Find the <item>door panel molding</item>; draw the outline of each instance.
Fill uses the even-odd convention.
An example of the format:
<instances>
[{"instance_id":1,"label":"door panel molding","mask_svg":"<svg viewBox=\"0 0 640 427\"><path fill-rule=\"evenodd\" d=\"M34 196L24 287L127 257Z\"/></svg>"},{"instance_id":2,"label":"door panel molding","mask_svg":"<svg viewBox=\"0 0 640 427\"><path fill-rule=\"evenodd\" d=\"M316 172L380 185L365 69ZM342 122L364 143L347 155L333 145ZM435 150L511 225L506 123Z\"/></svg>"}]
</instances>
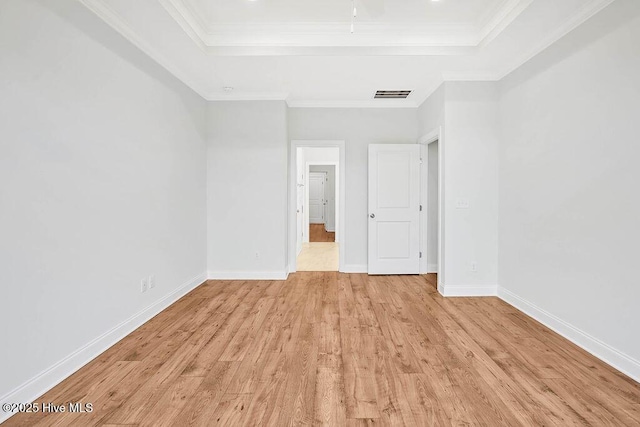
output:
<instances>
[{"instance_id":1,"label":"door panel molding","mask_svg":"<svg viewBox=\"0 0 640 427\"><path fill-rule=\"evenodd\" d=\"M325 224L325 194L326 174L322 172L310 172L308 181L309 183L309 203L308 207L309 211L309 224Z\"/></svg>"}]
</instances>

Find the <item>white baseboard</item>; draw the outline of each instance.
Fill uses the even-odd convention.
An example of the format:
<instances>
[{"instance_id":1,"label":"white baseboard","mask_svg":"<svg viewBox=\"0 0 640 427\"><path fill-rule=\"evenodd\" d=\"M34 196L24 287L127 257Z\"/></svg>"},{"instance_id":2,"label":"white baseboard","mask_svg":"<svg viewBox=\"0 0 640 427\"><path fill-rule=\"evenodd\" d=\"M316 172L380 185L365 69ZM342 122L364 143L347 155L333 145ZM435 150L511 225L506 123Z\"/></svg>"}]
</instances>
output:
<instances>
[{"instance_id":1,"label":"white baseboard","mask_svg":"<svg viewBox=\"0 0 640 427\"><path fill-rule=\"evenodd\" d=\"M366 265L345 265L342 271L344 273L367 273L368 271L368 266Z\"/></svg>"},{"instance_id":2,"label":"white baseboard","mask_svg":"<svg viewBox=\"0 0 640 427\"><path fill-rule=\"evenodd\" d=\"M287 280L289 272L286 269L281 271L254 272L250 271L208 271L208 280Z\"/></svg>"},{"instance_id":3,"label":"white baseboard","mask_svg":"<svg viewBox=\"0 0 640 427\"><path fill-rule=\"evenodd\" d=\"M554 331L583 349L604 362L637 381L640 382L640 362L590 335L567 322L537 306L503 287L498 287L498 296L503 300Z\"/></svg>"},{"instance_id":4,"label":"white baseboard","mask_svg":"<svg viewBox=\"0 0 640 427\"><path fill-rule=\"evenodd\" d=\"M427 272L430 273L437 273L438 267L438 265L436 264L428 264L427 267Z\"/></svg>"},{"instance_id":5,"label":"white baseboard","mask_svg":"<svg viewBox=\"0 0 640 427\"><path fill-rule=\"evenodd\" d=\"M476 286L472 285L442 285L438 289L443 296L448 297L478 297L497 296L498 285L480 285Z\"/></svg>"},{"instance_id":6,"label":"white baseboard","mask_svg":"<svg viewBox=\"0 0 640 427\"><path fill-rule=\"evenodd\" d=\"M182 284L181 286L152 304L70 354L66 357L0 398L0 403L26 403L34 401L48 391L125 337L183 296L206 281L206 274L202 273ZM13 413L0 412L0 423L11 417Z\"/></svg>"}]
</instances>

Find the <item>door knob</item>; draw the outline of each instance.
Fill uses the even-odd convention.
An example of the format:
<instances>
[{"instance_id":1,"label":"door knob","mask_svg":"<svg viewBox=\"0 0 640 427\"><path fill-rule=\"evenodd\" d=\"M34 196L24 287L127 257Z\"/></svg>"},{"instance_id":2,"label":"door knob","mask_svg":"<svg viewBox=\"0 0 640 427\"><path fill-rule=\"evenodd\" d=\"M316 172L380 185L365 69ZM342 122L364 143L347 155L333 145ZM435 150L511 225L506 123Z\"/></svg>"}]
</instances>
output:
<instances>
[{"instance_id":1,"label":"door knob","mask_svg":"<svg viewBox=\"0 0 640 427\"><path fill-rule=\"evenodd\" d=\"M375 218L375 214L371 213L373 214L370 214L370 218L373 218L371 219Z\"/></svg>"}]
</instances>

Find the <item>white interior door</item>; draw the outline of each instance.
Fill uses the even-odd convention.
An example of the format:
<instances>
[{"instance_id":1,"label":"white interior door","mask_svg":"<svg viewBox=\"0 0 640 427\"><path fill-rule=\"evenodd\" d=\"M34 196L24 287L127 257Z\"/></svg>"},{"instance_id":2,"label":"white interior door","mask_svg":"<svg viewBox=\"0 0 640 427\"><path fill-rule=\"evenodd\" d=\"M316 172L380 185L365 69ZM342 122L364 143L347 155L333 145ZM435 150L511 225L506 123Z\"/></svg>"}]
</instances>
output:
<instances>
[{"instance_id":1,"label":"white interior door","mask_svg":"<svg viewBox=\"0 0 640 427\"><path fill-rule=\"evenodd\" d=\"M420 246L420 148L418 144L371 144L369 148L368 198L369 206L368 231L368 274L419 274Z\"/></svg>"},{"instance_id":2,"label":"white interior door","mask_svg":"<svg viewBox=\"0 0 640 427\"><path fill-rule=\"evenodd\" d=\"M303 228L304 204L304 184L297 184L297 201L296 205L297 227L297 237L296 241L297 247L297 254L301 253L304 236L303 234L304 226Z\"/></svg>"},{"instance_id":3,"label":"white interior door","mask_svg":"<svg viewBox=\"0 0 640 427\"><path fill-rule=\"evenodd\" d=\"M309 222L312 224L324 224L324 199L325 173L309 173Z\"/></svg>"},{"instance_id":4,"label":"white interior door","mask_svg":"<svg viewBox=\"0 0 640 427\"><path fill-rule=\"evenodd\" d=\"M296 256L300 254L304 240L305 200L305 180L304 157L304 153L302 148L298 147L296 150Z\"/></svg>"},{"instance_id":5,"label":"white interior door","mask_svg":"<svg viewBox=\"0 0 640 427\"><path fill-rule=\"evenodd\" d=\"M299 184L298 183L297 189L298 193L296 199L296 228L297 233L296 240L296 245L297 253L299 256L302 249L302 243L304 240L304 186Z\"/></svg>"}]
</instances>

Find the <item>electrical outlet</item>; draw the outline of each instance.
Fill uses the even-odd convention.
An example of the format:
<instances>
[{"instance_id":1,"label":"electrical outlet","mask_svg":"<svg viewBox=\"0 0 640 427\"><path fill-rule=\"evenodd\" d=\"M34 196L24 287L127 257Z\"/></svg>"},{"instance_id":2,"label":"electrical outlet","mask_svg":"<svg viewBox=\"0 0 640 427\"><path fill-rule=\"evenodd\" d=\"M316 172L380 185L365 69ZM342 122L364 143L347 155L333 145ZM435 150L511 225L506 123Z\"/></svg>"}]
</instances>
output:
<instances>
[{"instance_id":1,"label":"electrical outlet","mask_svg":"<svg viewBox=\"0 0 640 427\"><path fill-rule=\"evenodd\" d=\"M260 258L260 253L258 252L255 253L255 258L258 259Z\"/></svg>"},{"instance_id":2,"label":"electrical outlet","mask_svg":"<svg viewBox=\"0 0 640 427\"><path fill-rule=\"evenodd\" d=\"M470 270L473 272L477 272L478 270L478 266L476 262L472 262L470 266Z\"/></svg>"},{"instance_id":3,"label":"electrical outlet","mask_svg":"<svg viewBox=\"0 0 640 427\"><path fill-rule=\"evenodd\" d=\"M148 279L148 288L151 289L155 288L155 275L150 275Z\"/></svg>"},{"instance_id":4,"label":"electrical outlet","mask_svg":"<svg viewBox=\"0 0 640 427\"><path fill-rule=\"evenodd\" d=\"M140 283L141 287L141 292L144 293L148 290L148 278L143 278Z\"/></svg>"},{"instance_id":5,"label":"electrical outlet","mask_svg":"<svg viewBox=\"0 0 640 427\"><path fill-rule=\"evenodd\" d=\"M469 199L465 198L458 198L456 201L456 209L469 209L470 205Z\"/></svg>"}]
</instances>

